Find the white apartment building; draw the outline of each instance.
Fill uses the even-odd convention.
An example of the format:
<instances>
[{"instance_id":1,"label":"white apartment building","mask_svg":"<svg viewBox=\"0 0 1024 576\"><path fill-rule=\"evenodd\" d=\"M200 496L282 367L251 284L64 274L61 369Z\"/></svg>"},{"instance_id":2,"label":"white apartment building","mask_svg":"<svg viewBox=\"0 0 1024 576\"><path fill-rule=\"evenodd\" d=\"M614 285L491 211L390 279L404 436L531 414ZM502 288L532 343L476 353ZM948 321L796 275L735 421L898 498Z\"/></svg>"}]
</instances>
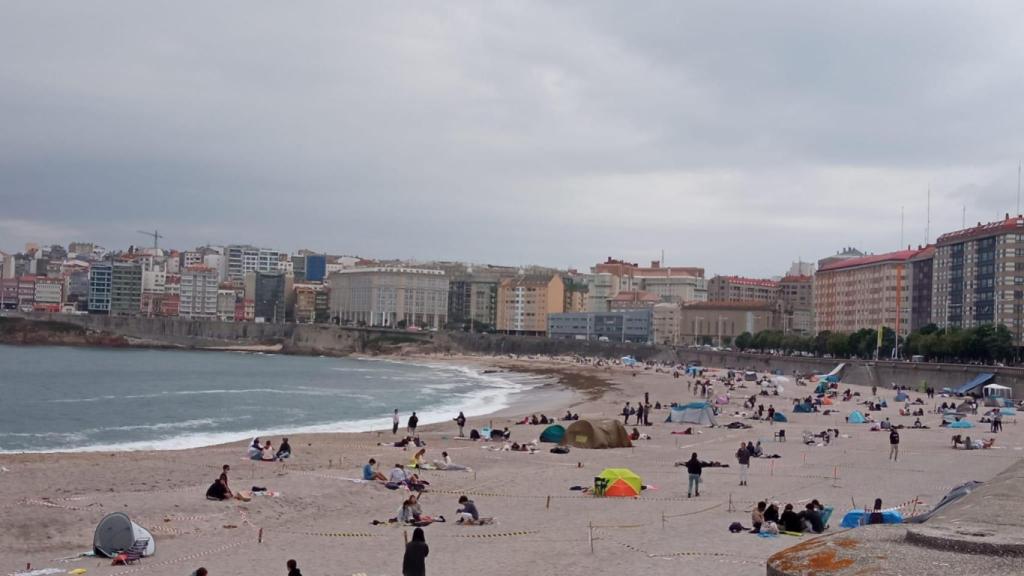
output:
<instances>
[{"instance_id":1,"label":"white apartment building","mask_svg":"<svg viewBox=\"0 0 1024 576\"><path fill-rule=\"evenodd\" d=\"M417 326L439 329L446 325L449 293L448 279L443 271L411 268L385 267L346 269L331 274L328 279L331 288L330 299L331 316L337 318L343 323L390 327Z\"/></svg>"},{"instance_id":2,"label":"white apartment building","mask_svg":"<svg viewBox=\"0 0 1024 576\"><path fill-rule=\"evenodd\" d=\"M179 291L180 295L179 316L185 318L214 318L218 316L219 275L217 271L211 268L203 266L193 266L186 269L181 275Z\"/></svg>"},{"instance_id":3,"label":"white apartment building","mask_svg":"<svg viewBox=\"0 0 1024 576\"><path fill-rule=\"evenodd\" d=\"M223 261L224 279L240 283L244 281L245 275L251 272L269 272L282 270L286 262L291 263L286 254L280 251L246 245L231 245L226 247Z\"/></svg>"}]
</instances>

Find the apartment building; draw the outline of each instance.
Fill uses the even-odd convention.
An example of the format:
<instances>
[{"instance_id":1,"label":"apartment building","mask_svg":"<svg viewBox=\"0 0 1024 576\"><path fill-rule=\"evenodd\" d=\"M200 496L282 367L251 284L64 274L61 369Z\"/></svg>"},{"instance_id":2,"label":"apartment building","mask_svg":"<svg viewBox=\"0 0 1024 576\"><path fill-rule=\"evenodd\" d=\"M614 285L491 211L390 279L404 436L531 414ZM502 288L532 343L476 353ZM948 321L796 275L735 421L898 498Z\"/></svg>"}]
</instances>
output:
<instances>
[{"instance_id":1,"label":"apartment building","mask_svg":"<svg viewBox=\"0 0 1024 576\"><path fill-rule=\"evenodd\" d=\"M90 284L88 296L88 304L87 309L90 314L109 314L111 306L111 297L113 265L108 262L93 264L90 269Z\"/></svg>"},{"instance_id":2,"label":"apartment building","mask_svg":"<svg viewBox=\"0 0 1024 576\"><path fill-rule=\"evenodd\" d=\"M548 315L564 312L565 297L563 280L558 274L549 275L524 275L502 280L498 288L497 301L496 329L501 332L530 335L545 335L548 328Z\"/></svg>"},{"instance_id":3,"label":"apartment building","mask_svg":"<svg viewBox=\"0 0 1024 576\"><path fill-rule=\"evenodd\" d=\"M39 312L46 312L57 313L61 311L63 299L64 281L62 278L56 278L36 277L34 284L34 295L33 310Z\"/></svg>"},{"instance_id":4,"label":"apartment building","mask_svg":"<svg viewBox=\"0 0 1024 576\"><path fill-rule=\"evenodd\" d=\"M180 277L178 305L178 315L184 318L195 319L210 319L218 317L219 271L204 265L195 264L185 268Z\"/></svg>"},{"instance_id":5,"label":"apartment building","mask_svg":"<svg viewBox=\"0 0 1024 576\"><path fill-rule=\"evenodd\" d=\"M548 314L547 334L549 338L561 339L596 340L622 342L647 343L651 338L651 309L638 309L604 313L556 313Z\"/></svg>"},{"instance_id":6,"label":"apartment building","mask_svg":"<svg viewBox=\"0 0 1024 576\"><path fill-rule=\"evenodd\" d=\"M652 342L661 345L678 346L682 343L681 320L682 304L664 302L653 305L651 322Z\"/></svg>"},{"instance_id":7,"label":"apartment building","mask_svg":"<svg viewBox=\"0 0 1024 576\"><path fill-rule=\"evenodd\" d=\"M934 275L934 260L936 249L933 244L923 248L919 253L908 260L907 289L910 295L910 305L911 311L910 328L912 332L918 330L932 322L932 305L934 285L933 279Z\"/></svg>"},{"instance_id":8,"label":"apartment building","mask_svg":"<svg viewBox=\"0 0 1024 576\"><path fill-rule=\"evenodd\" d=\"M825 331L849 333L862 329L892 328L901 336L907 336L911 329L911 299L909 269L910 260L921 253L922 249L909 249L878 255L871 255L854 258L837 259L818 268L814 280L815 324L817 332Z\"/></svg>"},{"instance_id":9,"label":"apartment building","mask_svg":"<svg viewBox=\"0 0 1024 576\"><path fill-rule=\"evenodd\" d=\"M292 320L293 310L293 284L291 274L281 270L274 271L251 271L246 274L244 285L245 301L252 305L251 317L247 311L246 318L257 322L280 323Z\"/></svg>"},{"instance_id":10,"label":"apartment building","mask_svg":"<svg viewBox=\"0 0 1024 576\"><path fill-rule=\"evenodd\" d=\"M448 279L442 270L395 267L346 268L329 274L331 316L346 324L403 328L414 326L437 329L443 328L447 321L449 288Z\"/></svg>"},{"instance_id":11,"label":"apartment building","mask_svg":"<svg viewBox=\"0 0 1024 576\"><path fill-rule=\"evenodd\" d=\"M291 267L291 262L287 255L279 251L247 245L230 245L225 247L223 262L225 279L240 284L244 281L247 274L251 272L271 272Z\"/></svg>"},{"instance_id":12,"label":"apartment building","mask_svg":"<svg viewBox=\"0 0 1024 576\"><path fill-rule=\"evenodd\" d=\"M619 292L616 296L609 298L607 306L609 312L619 312L627 310L648 309L661 302L659 296L653 293L641 290L634 291L625 291Z\"/></svg>"},{"instance_id":13,"label":"apartment building","mask_svg":"<svg viewBox=\"0 0 1024 576\"><path fill-rule=\"evenodd\" d=\"M814 302L813 297L814 277L810 275L787 275L778 282L779 298L779 305L784 332L793 332L798 334L809 335L814 333Z\"/></svg>"},{"instance_id":14,"label":"apartment building","mask_svg":"<svg viewBox=\"0 0 1024 576\"><path fill-rule=\"evenodd\" d=\"M932 321L941 327L960 328L971 328L986 324L1004 324L1014 336L1016 345L1024 344L1022 337L1024 330L1024 216L1007 216L1004 220L983 224L942 235L937 240L933 263L932 308Z\"/></svg>"},{"instance_id":15,"label":"apartment building","mask_svg":"<svg viewBox=\"0 0 1024 576\"><path fill-rule=\"evenodd\" d=\"M779 328L778 313L774 303L756 301L709 301L682 306L680 313L680 343L684 345L707 344L722 346L730 345L738 335L747 332L754 334L763 330L775 329Z\"/></svg>"},{"instance_id":16,"label":"apartment building","mask_svg":"<svg viewBox=\"0 0 1024 576\"><path fill-rule=\"evenodd\" d=\"M660 261L652 261L650 266L643 267L635 263L610 258L592 267L587 286L586 309L591 312L607 311L608 302L621 292L641 290L655 294L664 302L676 302L685 303L708 300L708 292L703 267L663 267Z\"/></svg>"},{"instance_id":17,"label":"apartment building","mask_svg":"<svg viewBox=\"0 0 1024 576\"><path fill-rule=\"evenodd\" d=\"M120 316L134 316L140 313L142 289L142 265L136 262L124 261L114 261L112 264L110 290L110 303L109 314Z\"/></svg>"},{"instance_id":18,"label":"apartment building","mask_svg":"<svg viewBox=\"0 0 1024 576\"><path fill-rule=\"evenodd\" d=\"M329 301L329 292L327 287L319 283L302 283L294 285L295 297L294 314L296 323L314 323L327 322L330 316Z\"/></svg>"},{"instance_id":19,"label":"apartment building","mask_svg":"<svg viewBox=\"0 0 1024 576\"><path fill-rule=\"evenodd\" d=\"M719 302L751 302L755 301L775 304L780 298L779 282L768 279L759 279L736 276L719 276L712 277L708 284L708 300Z\"/></svg>"}]
</instances>

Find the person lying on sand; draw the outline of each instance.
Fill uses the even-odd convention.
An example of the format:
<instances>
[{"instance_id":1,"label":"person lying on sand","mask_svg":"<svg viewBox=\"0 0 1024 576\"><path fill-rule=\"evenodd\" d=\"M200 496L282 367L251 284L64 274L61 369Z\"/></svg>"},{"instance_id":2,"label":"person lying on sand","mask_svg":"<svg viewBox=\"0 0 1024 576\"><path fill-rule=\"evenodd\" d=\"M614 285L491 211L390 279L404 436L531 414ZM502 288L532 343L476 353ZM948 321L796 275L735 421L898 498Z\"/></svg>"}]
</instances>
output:
<instances>
[{"instance_id":1,"label":"person lying on sand","mask_svg":"<svg viewBox=\"0 0 1024 576\"><path fill-rule=\"evenodd\" d=\"M437 470L459 471L467 471L472 469L465 466L452 463L452 461L448 453L445 450L442 454L442 460L436 460L432 462Z\"/></svg>"}]
</instances>

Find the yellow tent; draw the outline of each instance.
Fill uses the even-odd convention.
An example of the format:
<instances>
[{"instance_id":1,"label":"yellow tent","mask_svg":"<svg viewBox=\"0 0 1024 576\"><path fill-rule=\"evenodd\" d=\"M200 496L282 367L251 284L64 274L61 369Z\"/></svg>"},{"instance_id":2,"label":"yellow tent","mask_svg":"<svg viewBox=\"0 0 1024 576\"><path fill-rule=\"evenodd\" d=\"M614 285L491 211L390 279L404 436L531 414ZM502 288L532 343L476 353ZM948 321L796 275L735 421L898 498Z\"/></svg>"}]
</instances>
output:
<instances>
[{"instance_id":1,"label":"yellow tent","mask_svg":"<svg viewBox=\"0 0 1024 576\"><path fill-rule=\"evenodd\" d=\"M642 481L640 477L629 469L621 468L609 468L602 471L595 479L595 494L599 496L616 497L634 497L640 495L642 488Z\"/></svg>"}]
</instances>

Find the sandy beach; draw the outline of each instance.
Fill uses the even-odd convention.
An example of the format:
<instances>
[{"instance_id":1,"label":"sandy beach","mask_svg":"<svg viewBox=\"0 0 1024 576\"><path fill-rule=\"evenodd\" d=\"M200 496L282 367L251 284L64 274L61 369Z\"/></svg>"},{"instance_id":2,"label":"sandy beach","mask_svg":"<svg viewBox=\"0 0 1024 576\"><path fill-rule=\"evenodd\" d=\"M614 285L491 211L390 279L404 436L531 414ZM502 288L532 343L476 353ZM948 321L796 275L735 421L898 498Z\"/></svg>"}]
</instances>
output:
<instances>
[{"instance_id":1,"label":"sandy beach","mask_svg":"<svg viewBox=\"0 0 1024 576\"><path fill-rule=\"evenodd\" d=\"M601 450L573 449L569 455L551 454L546 443L535 454L491 451L500 444L457 440L455 423L421 427L420 435L428 444L427 461L439 459L443 449L474 472L423 471L431 487L420 499L425 513L454 519L459 494L471 496L482 515L496 518L496 524L477 527L438 522L426 528L429 574L678 574L761 574L767 557L810 536L765 538L727 531L733 521L750 527L750 507L764 499L801 506L813 498L835 507L833 530L844 512L882 498L886 507L904 504L906 512L928 508L954 486L968 480L986 480L1024 455L1024 426L1006 420L1003 433L990 434L986 423L967 431L938 428L941 418L930 410L943 399L925 400L927 430L903 429L899 462L888 461L888 434L843 421L871 389L844 381L840 386L863 394L850 402L836 402L837 415L792 414L792 399L813 393L813 388L787 385L783 395L761 399L787 414L789 423L748 422L752 430L725 429L754 387L748 386L725 407L717 428L695 428L695 435L672 435L688 426L664 422L668 410L656 410L643 432L652 436L629 449ZM182 576L203 565L213 574L284 575L286 559L295 558L305 576L400 575L405 526L371 524L394 517L407 493L359 481L361 466L373 456L386 474L394 463L407 463L414 452L377 444L397 439L387 432L291 436L295 455L285 464L248 462L244 442L183 451L0 455L0 507L5 527L0 533L0 574L25 570L85 568L93 576L135 573ZM544 426L514 425L522 416L536 411L559 417L569 408L584 418L619 418L624 403L641 401L645 392L662 404L691 401L686 378L621 366L608 370L578 365L566 360L520 360L472 357L430 357L435 360L506 370L522 370L558 377L574 394L540 394L534 404L527 398L510 410L471 420L466 428L509 427L516 442L536 440ZM157 554L131 566L112 566L109 559L77 556L90 550L95 525L105 514L122 510L156 536ZM639 498L594 498L568 488L592 483L593 477L606 467L628 467L652 487ZM256 496L249 502L205 500L204 493L224 464L231 464L231 488L267 487L279 496ZM672 465L693 453L731 466L705 469L700 498L687 498L685 470ZM752 460L749 485L740 487L734 454L740 441L757 440L782 458ZM956 432L997 440L992 450L952 450L949 438ZM842 436L827 446L803 445L800 432L838 428ZM893 390L878 391L890 406L874 417L909 426L915 418L899 416ZM788 442L773 442L773 432L785 428Z\"/></svg>"}]
</instances>

